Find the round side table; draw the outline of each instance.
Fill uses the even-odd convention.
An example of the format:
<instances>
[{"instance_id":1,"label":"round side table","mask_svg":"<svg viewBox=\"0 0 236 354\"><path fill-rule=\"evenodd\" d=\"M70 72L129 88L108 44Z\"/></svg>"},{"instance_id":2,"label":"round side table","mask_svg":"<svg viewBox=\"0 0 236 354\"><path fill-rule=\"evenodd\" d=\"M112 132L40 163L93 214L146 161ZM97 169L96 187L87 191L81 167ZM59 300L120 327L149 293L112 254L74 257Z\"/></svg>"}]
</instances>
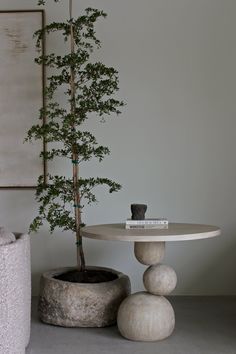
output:
<instances>
[{"instance_id":1,"label":"round side table","mask_svg":"<svg viewBox=\"0 0 236 354\"><path fill-rule=\"evenodd\" d=\"M215 226L194 224L170 223L167 229L125 229L125 224L109 224L88 226L82 229L82 236L99 240L127 241L134 242L134 250L135 256L139 262L148 266L143 276L143 280L146 291L138 292L127 297L122 303L118 311L117 324L120 332L126 339L141 341L154 341L161 340L169 336L173 332L175 325L175 315L171 304L164 296L169 295L175 288L177 281L177 277L174 269L167 265L160 264L164 257L166 242L173 241L182 241L202 239L214 237L220 235L221 230Z\"/></svg>"}]
</instances>

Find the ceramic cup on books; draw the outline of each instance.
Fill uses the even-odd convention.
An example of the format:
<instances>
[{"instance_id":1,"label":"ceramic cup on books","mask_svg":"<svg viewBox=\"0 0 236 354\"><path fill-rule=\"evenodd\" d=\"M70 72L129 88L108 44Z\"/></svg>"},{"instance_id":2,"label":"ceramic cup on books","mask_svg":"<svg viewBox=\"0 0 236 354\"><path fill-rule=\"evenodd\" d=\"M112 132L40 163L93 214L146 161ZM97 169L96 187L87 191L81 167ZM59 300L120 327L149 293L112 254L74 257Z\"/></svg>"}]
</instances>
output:
<instances>
[{"instance_id":1,"label":"ceramic cup on books","mask_svg":"<svg viewBox=\"0 0 236 354\"><path fill-rule=\"evenodd\" d=\"M132 220L144 220L145 218L145 214L147 209L147 205L145 204L131 204L131 205Z\"/></svg>"}]
</instances>

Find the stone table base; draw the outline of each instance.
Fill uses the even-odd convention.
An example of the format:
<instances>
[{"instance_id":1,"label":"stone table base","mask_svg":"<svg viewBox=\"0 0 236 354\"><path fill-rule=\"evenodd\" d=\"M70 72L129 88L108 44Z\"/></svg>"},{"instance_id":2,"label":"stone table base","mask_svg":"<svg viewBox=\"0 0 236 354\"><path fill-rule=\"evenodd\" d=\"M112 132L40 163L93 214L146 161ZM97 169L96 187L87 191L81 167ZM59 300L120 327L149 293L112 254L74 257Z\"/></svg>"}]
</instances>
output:
<instances>
[{"instance_id":1,"label":"stone table base","mask_svg":"<svg viewBox=\"0 0 236 354\"><path fill-rule=\"evenodd\" d=\"M165 242L135 242L135 255L139 262L150 266L145 272L143 278L145 287L148 292L139 292L131 295L123 301L119 309L117 322L120 333L127 339L139 341L154 341L161 340L171 335L175 326L175 318L174 311L171 304L164 296L170 294L175 288L177 281L177 277L175 271L170 267L166 265L160 264L164 256L165 246Z\"/></svg>"}]
</instances>

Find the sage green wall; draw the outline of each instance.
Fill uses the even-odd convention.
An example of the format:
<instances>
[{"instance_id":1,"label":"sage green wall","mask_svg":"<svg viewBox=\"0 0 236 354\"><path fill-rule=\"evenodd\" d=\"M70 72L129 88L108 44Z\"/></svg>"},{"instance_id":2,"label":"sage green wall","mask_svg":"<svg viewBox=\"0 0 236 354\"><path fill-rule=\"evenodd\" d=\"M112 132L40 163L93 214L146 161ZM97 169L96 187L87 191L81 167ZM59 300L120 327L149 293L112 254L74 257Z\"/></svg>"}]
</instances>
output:
<instances>
[{"instance_id":1,"label":"sage green wall","mask_svg":"<svg viewBox=\"0 0 236 354\"><path fill-rule=\"evenodd\" d=\"M106 20L99 23L98 33L104 44L97 58L118 68L120 73L120 95L128 102L122 116L104 125L89 124L89 128L94 129L99 140L111 148L113 155L101 164L93 163L83 167L83 174L100 175L117 179L123 186L123 191L114 195L105 194L103 190L99 190L99 204L85 210L84 220L87 224L121 222L129 215L130 202L147 202L149 216L166 216L173 221L215 224L222 228L222 236L216 239L168 244L165 261L176 269L178 276L178 284L175 294L194 294L201 295L236 294L236 153L236 9L236 0L96 0L90 1L76 0L75 13L79 14L84 7L92 6L103 9L110 15ZM74 239L69 233L58 232L49 237L46 225L39 234L32 236L32 261L34 294L37 294L39 276L45 269L74 264L75 260ZM145 268L136 262L132 252L132 244L85 240L85 250L89 264L110 266L128 273L132 279L134 290L142 289L141 275ZM37 210L32 191L0 191L0 223L18 231L26 231L29 223ZM28 9L35 8L29 0L1 0L0 9ZM54 6L52 0L48 0L47 19L64 18L67 1L63 0L61 5ZM70 169L69 165L49 167L61 170ZM56 44L49 39L47 43L48 51Z\"/></svg>"}]
</instances>

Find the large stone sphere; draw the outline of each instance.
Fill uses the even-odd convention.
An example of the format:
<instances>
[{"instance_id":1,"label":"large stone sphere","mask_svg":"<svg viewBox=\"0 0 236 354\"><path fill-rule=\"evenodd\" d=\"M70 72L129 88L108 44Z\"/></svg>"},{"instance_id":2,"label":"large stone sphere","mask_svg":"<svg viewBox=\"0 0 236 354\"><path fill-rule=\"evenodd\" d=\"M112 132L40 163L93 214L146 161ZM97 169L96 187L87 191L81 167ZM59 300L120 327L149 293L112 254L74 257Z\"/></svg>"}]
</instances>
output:
<instances>
[{"instance_id":1,"label":"large stone sphere","mask_svg":"<svg viewBox=\"0 0 236 354\"><path fill-rule=\"evenodd\" d=\"M134 251L136 259L141 263L145 265L153 265L161 262L164 257L165 249L165 242L135 242Z\"/></svg>"},{"instance_id":2,"label":"large stone sphere","mask_svg":"<svg viewBox=\"0 0 236 354\"><path fill-rule=\"evenodd\" d=\"M144 285L147 291L152 294L157 295L167 295L171 293L175 288L177 283L177 277L175 272L174 269L166 265L161 264L157 264L157 265L150 266L144 273L143 278Z\"/></svg>"},{"instance_id":3,"label":"large stone sphere","mask_svg":"<svg viewBox=\"0 0 236 354\"><path fill-rule=\"evenodd\" d=\"M122 303L118 312L117 324L120 332L125 338L138 341L158 341L170 336L174 329L175 323L175 317L173 309L168 300L161 296L157 296L144 292L140 292L129 296Z\"/></svg>"}]
</instances>

